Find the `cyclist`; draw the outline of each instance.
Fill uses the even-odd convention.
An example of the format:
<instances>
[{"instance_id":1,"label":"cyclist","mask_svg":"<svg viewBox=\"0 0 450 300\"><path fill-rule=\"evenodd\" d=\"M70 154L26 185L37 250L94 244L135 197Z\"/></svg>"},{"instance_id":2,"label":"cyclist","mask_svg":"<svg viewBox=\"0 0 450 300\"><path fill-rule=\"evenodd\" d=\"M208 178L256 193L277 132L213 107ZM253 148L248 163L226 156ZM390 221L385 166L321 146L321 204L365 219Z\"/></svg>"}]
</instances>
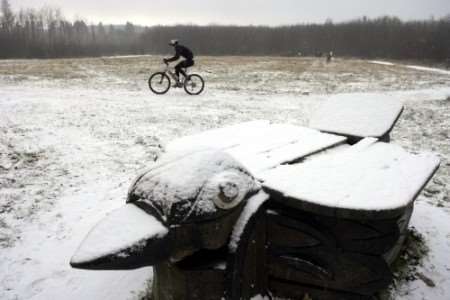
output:
<instances>
[{"instance_id":1,"label":"cyclist","mask_svg":"<svg viewBox=\"0 0 450 300\"><path fill-rule=\"evenodd\" d=\"M175 53L175 55L171 58L164 58L164 62L167 63L178 60L182 56L185 60L182 61L175 66L177 81L174 85L174 87L182 87L182 85L180 81L180 73L186 78L187 75L183 69L186 68L190 67L194 65L194 59L193 61L194 56L191 50L185 46L179 44L178 40L174 39L169 42L169 45L174 47Z\"/></svg>"}]
</instances>

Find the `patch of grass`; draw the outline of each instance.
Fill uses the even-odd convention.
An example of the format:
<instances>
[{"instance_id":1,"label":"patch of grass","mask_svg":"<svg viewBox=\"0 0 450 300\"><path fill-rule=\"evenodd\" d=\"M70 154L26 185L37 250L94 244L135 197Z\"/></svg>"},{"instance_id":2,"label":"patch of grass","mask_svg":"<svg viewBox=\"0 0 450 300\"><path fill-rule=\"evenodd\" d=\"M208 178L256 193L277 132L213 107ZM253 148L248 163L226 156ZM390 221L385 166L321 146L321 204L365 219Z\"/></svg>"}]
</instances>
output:
<instances>
[{"instance_id":1,"label":"patch of grass","mask_svg":"<svg viewBox=\"0 0 450 300\"><path fill-rule=\"evenodd\" d=\"M377 299L382 300L395 300L394 291L397 288L407 283L418 279L422 280L423 275L418 271L418 267L422 264L423 260L429 253L429 249L425 241L425 237L413 227L408 229L406 239L398 257L391 267L393 274L393 282L388 290L384 291L378 295Z\"/></svg>"},{"instance_id":2,"label":"patch of grass","mask_svg":"<svg viewBox=\"0 0 450 300\"><path fill-rule=\"evenodd\" d=\"M417 267L421 264L423 258L427 256L429 252L429 249L425 242L425 239L422 234L417 231L413 226L408 230L408 234L405 240L405 242L398 258L394 263L392 267L394 274L394 279L398 281L415 279L414 275L417 271Z\"/></svg>"}]
</instances>

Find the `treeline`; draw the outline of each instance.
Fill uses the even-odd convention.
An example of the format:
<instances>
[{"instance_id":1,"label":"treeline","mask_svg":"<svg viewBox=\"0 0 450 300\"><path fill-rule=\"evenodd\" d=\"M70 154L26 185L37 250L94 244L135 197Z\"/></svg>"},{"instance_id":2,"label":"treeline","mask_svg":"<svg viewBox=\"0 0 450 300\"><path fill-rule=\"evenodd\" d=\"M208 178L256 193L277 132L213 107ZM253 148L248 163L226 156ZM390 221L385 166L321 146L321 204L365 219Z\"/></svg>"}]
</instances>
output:
<instances>
[{"instance_id":1,"label":"treeline","mask_svg":"<svg viewBox=\"0 0 450 300\"><path fill-rule=\"evenodd\" d=\"M435 20L403 22L399 19L394 17L384 17L375 19L364 18L348 22L333 24L330 20L324 24L311 24L275 27L253 26L242 27L238 26L157 26L146 29L140 39L142 48L151 53L163 53L166 49L167 40L174 37L179 37L200 54L217 55L284 55L288 56L299 55L317 55L331 51L340 56L350 56L366 58L425 59L443 60L450 57L450 17L439 20Z\"/></svg>"},{"instance_id":2,"label":"treeline","mask_svg":"<svg viewBox=\"0 0 450 300\"><path fill-rule=\"evenodd\" d=\"M450 16L437 20L415 21L404 22L394 17L384 17L373 19L363 18L347 22L334 24L331 20L321 24L306 24L276 27L260 26L224 26L216 25L204 26L188 25L141 27L129 22L122 26L97 24L92 25L83 20L69 21L63 17L59 9L46 7L39 10L27 9L13 12L7 0L2 0L0 22L0 58L41 58L136 54L164 54L170 51L167 44L170 39L176 38L193 48L195 54L208 55L317 55L330 51L340 56L352 56L366 58L425 59L442 60L450 58Z\"/></svg>"}]
</instances>

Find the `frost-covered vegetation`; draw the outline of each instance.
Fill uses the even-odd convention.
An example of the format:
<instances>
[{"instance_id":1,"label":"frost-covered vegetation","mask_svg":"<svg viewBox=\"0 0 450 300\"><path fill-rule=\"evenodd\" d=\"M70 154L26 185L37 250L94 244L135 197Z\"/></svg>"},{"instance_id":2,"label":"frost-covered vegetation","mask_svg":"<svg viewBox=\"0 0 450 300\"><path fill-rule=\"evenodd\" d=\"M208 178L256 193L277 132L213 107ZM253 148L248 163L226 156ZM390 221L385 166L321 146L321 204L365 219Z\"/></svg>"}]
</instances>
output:
<instances>
[{"instance_id":1,"label":"frost-covered vegetation","mask_svg":"<svg viewBox=\"0 0 450 300\"><path fill-rule=\"evenodd\" d=\"M437 152L442 166L417 200L412 222L415 232L402 257L395 283L389 293L396 299L444 299L450 292L450 266L448 262L450 227L450 150L449 146L450 94L450 76L444 72L409 68L396 61L395 65L369 63L362 60L337 59L328 64L320 58L226 57L198 57L194 69L206 79L206 91L200 96L192 97L175 88L163 96L152 95L147 86L148 75L161 67L161 56L131 56L76 59L34 60L0 60L0 299L136 299L146 293L146 285L152 278L151 268L127 272L89 272L70 269L69 259L92 226L108 212L124 204L129 185L140 170L153 164L165 146L174 138L226 125L257 119L301 125L306 125L319 104L331 97L372 97L403 102L405 110L392 134L392 141L410 151L427 150ZM415 265L410 276L401 271L410 263Z\"/></svg>"}]
</instances>

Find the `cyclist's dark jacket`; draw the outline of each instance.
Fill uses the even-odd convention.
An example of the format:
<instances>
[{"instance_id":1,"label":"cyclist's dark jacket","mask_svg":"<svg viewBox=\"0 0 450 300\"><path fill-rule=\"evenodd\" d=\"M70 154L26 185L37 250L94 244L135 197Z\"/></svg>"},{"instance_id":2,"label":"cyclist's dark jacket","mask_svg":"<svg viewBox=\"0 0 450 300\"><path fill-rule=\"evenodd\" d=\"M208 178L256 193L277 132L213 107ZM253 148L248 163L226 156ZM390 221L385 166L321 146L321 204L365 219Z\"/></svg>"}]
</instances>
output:
<instances>
[{"instance_id":1,"label":"cyclist's dark jacket","mask_svg":"<svg viewBox=\"0 0 450 300\"><path fill-rule=\"evenodd\" d=\"M186 60L191 61L192 61L194 57L192 51L186 47L182 45L176 45L174 46L175 50L175 56L166 60L168 62L170 62L178 60L180 57L180 56L185 58Z\"/></svg>"}]
</instances>

